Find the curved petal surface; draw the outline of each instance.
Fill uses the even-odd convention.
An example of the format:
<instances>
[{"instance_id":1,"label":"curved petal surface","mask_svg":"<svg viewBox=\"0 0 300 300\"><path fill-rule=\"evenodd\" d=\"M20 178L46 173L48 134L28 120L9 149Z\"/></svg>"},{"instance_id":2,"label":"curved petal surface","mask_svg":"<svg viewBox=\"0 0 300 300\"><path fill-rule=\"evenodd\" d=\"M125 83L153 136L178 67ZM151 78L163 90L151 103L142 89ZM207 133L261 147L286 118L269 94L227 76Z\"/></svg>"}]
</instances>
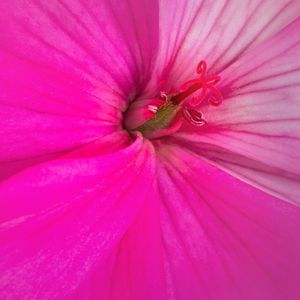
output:
<instances>
[{"instance_id":1,"label":"curved petal surface","mask_svg":"<svg viewBox=\"0 0 300 300\"><path fill-rule=\"evenodd\" d=\"M203 129L187 128L176 136L184 139L198 154L211 158L225 168L261 188L286 200L299 203L300 195L300 137L299 133L300 119L299 101L300 87L300 39L298 34L300 23L299 18L272 39L250 52L229 68L222 75L223 80L220 86L225 98L223 104L217 108L207 107L201 108L209 125ZM213 145L209 150L208 144Z\"/></svg>"},{"instance_id":2,"label":"curved petal surface","mask_svg":"<svg viewBox=\"0 0 300 300\"><path fill-rule=\"evenodd\" d=\"M184 300L213 299L231 300L250 299L267 300L298 299L300 295L298 280L300 273L300 243L299 239L300 229L300 208L277 199L254 188L201 160L191 152L186 151L177 146L163 146L159 150L160 163L158 169L159 184L162 202L161 211L161 226L163 243L165 251L164 257L168 291L168 299Z\"/></svg>"},{"instance_id":3,"label":"curved petal surface","mask_svg":"<svg viewBox=\"0 0 300 300\"><path fill-rule=\"evenodd\" d=\"M63 299L71 297L90 275L96 267L106 260L135 219L137 214L142 208L147 197L154 180L155 158L152 145L139 136L134 143L110 154L90 155L93 149L97 153L99 149L96 145L90 147L84 157L85 148L54 161L35 166L12 177L0 185L1 210L0 243L1 260L0 267L0 293L1 299ZM104 281L93 287L93 293L99 296L106 291L107 286Z\"/></svg>"},{"instance_id":4,"label":"curved petal surface","mask_svg":"<svg viewBox=\"0 0 300 300\"><path fill-rule=\"evenodd\" d=\"M280 0L276 1L268 0L248 0L244 1L230 0L211 1L205 0L180 1L179 0L160 1L160 45L156 67L157 81L162 84L164 91L168 92L174 88L176 89L185 81L195 74L196 66L202 60L208 62L209 72L218 73L226 68L243 55L274 35L299 16L300 10L299 2L295 0Z\"/></svg>"},{"instance_id":5,"label":"curved petal surface","mask_svg":"<svg viewBox=\"0 0 300 300\"><path fill-rule=\"evenodd\" d=\"M0 159L5 165L16 160L28 160L33 162L41 156L72 149L121 129L122 113L126 108L129 101L139 93L150 74L157 47L158 32L157 1L101 1L57 0L51 1L37 0L33 1L21 0L1 1L0 2L0 137L1 141ZM26 165L25 161L19 165Z\"/></svg>"}]
</instances>

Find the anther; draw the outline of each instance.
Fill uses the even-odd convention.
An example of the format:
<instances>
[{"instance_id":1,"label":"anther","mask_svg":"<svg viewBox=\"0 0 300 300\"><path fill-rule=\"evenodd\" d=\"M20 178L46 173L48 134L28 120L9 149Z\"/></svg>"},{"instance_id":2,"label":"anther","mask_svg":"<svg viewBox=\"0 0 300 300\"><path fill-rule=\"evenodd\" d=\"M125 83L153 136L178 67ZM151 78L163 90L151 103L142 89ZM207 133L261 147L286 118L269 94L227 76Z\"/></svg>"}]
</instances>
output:
<instances>
[{"instance_id":1,"label":"anther","mask_svg":"<svg viewBox=\"0 0 300 300\"><path fill-rule=\"evenodd\" d=\"M206 124L206 122L204 118L202 113L192 108L184 107L182 113L184 118L190 123L197 126L202 126Z\"/></svg>"},{"instance_id":2,"label":"anther","mask_svg":"<svg viewBox=\"0 0 300 300\"><path fill-rule=\"evenodd\" d=\"M156 114L158 109L158 106L154 105L148 105L148 110L153 113Z\"/></svg>"}]
</instances>

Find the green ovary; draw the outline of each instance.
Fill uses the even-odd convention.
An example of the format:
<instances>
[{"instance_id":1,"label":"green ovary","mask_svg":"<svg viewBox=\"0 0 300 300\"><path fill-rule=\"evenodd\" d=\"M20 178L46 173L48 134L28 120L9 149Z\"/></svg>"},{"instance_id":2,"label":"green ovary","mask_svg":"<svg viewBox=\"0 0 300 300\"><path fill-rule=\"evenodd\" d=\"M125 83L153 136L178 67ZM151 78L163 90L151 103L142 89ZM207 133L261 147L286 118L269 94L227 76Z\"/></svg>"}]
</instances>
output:
<instances>
[{"instance_id":1,"label":"green ovary","mask_svg":"<svg viewBox=\"0 0 300 300\"><path fill-rule=\"evenodd\" d=\"M145 137L146 135L160 129L164 129L168 127L172 122L176 116L180 109L180 105L175 105L171 103L168 103L158 108L155 118L148 119L145 123L138 127L132 130L135 131L140 131Z\"/></svg>"}]
</instances>

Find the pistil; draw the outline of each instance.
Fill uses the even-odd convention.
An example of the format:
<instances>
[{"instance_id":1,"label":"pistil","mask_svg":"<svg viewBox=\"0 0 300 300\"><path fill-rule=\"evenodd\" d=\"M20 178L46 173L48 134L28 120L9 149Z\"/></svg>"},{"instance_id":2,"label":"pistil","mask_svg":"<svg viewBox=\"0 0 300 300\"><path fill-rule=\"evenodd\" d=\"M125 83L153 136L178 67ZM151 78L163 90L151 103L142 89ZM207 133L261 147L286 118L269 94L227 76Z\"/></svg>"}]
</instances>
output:
<instances>
[{"instance_id":1,"label":"pistil","mask_svg":"<svg viewBox=\"0 0 300 300\"><path fill-rule=\"evenodd\" d=\"M184 91L179 93L176 95L172 97L172 102L177 105L178 105L185 99L196 92L198 90L202 88L202 84L200 83L196 83L192 85Z\"/></svg>"}]
</instances>

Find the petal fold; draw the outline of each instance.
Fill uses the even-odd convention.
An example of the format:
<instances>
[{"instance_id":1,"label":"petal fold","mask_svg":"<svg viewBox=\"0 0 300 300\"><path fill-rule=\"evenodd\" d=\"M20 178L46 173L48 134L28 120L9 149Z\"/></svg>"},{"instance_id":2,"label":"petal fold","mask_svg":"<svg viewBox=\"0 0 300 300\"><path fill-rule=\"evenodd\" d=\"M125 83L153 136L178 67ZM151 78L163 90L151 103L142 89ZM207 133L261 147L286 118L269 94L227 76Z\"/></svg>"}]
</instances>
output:
<instances>
[{"instance_id":1,"label":"petal fold","mask_svg":"<svg viewBox=\"0 0 300 300\"><path fill-rule=\"evenodd\" d=\"M275 300L289 299L297 300L300 295L298 280L300 273L300 244L299 240L300 228L300 208L273 197L229 175L208 163L201 160L194 154L177 146L163 146L158 149L159 162L158 169L159 186L162 200L161 213L161 223L162 237L165 253L165 268L168 290L168 299L183 300L187 299L238 300L242 299Z\"/></svg>"},{"instance_id":2,"label":"petal fold","mask_svg":"<svg viewBox=\"0 0 300 300\"><path fill-rule=\"evenodd\" d=\"M16 160L30 160L32 164L42 156L55 157L55 153L67 151L83 145L91 141L122 129L122 113L130 102L142 90L150 75L158 43L158 9L156 1L102 1L55 0L51 1L38 0L34 1L20 0L0 2L0 137L1 141L0 160L12 170Z\"/></svg>"},{"instance_id":3,"label":"petal fold","mask_svg":"<svg viewBox=\"0 0 300 300\"><path fill-rule=\"evenodd\" d=\"M1 260L0 269L0 299L7 299L69 299L83 284L92 274L97 266L105 263L141 210L146 200L149 196L149 191L154 181L155 159L153 147L139 136L134 143L112 153L90 156L92 145L88 150L85 156L82 150L56 160L35 166L19 173L0 185L1 210L0 243ZM93 292L100 297L108 287L104 281L93 287Z\"/></svg>"}]
</instances>

